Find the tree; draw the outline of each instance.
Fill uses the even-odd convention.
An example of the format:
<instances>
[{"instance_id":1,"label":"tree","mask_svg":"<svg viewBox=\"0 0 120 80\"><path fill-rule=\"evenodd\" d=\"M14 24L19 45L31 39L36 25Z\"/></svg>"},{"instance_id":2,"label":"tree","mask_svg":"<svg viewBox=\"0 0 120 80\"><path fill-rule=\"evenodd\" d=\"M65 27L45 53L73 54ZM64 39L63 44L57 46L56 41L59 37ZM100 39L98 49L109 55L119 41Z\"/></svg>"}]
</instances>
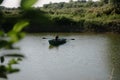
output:
<instances>
[{"instance_id":1,"label":"tree","mask_svg":"<svg viewBox=\"0 0 120 80\"><path fill-rule=\"evenodd\" d=\"M73 0L68 1L71 2L73 2Z\"/></svg>"},{"instance_id":2,"label":"tree","mask_svg":"<svg viewBox=\"0 0 120 80\"><path fill-rule=\"evenodd\" d=\"M76 0L79 2L86 2L86 0Z\"/></svg>"},{"instance_id":3,"label":"tree","mask_svg":"<svg viewBox=\"0 0 120 80\"><path fill-rule=\"evenodd\" d=\"M88 0L88 2L93 2L93 0Z\"/></svg>"},{"instance_id":4,"label":"tree","mask_svg":"<svg viewBox=\"0 0 120 80\"><path fill-rule=\"evenodd\" d=\"M120 0L109 0L109 3L114 4L120 4Z\"/></svg>"},{"instance_id":5,"label":"tree","mask_svg":"<svg viewBox=\"0 0 120 80\"><path fill-rule=\"evenodd\" d=\"M108 4L109 0L101 0L102 3L107 4Z\"/></svg>"},{"instance_id":6,"label":"tree","mask_svg":"<svg viewBox=\"0 0 120 80\"><path fill-rule=\"evenodd\" d=\"M109 5L110 3L112 7L113 5L113 12L119 14L120 14L120 0L109 0Z\"/></svg>"},{"instance_id":7,"label":"tree","mask_svg":"<svg viewBox=\"0 0 120 80\"><path fill-rule=\"evenodd\" d=\"M86 2L86 0L81 0L82 2Z\"/></svg>"},{"instance_id":8,"label":"tree","mask_svg":"<svg viewBox=\"0 0 120 80\"><path fill-rule=\"evenodd\" d=\"M109 0L109 3L113 5L115 7L120 8L120 0Z\"/></svg>"}]
</instances>

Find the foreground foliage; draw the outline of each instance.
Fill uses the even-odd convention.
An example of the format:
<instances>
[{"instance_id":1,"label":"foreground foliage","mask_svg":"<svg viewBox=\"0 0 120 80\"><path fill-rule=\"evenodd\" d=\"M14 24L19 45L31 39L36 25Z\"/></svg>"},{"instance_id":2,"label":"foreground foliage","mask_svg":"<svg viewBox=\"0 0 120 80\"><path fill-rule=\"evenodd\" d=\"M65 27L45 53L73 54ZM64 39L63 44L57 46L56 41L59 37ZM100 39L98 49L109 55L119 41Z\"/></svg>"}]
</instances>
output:
<instances>
[{"instance_id":1,"label":"foreground foliage","mask_svg":"<svg viewBox=\"0 0 120 80\"><path fill-rule=\"evenodd\" d=\"M21 70L17 68L12 67L14 66L14 65L19 63L19 61L21 61L24 57L24 55L20 53L19 54L19 48L14 47L13 44L17 42L23 38L25 34L26 33L22 32L23 28L25 28L28 24L29 26L29 24L28 20L23 19L25 18L19 17L7 17L3 15L5 14L2 14L2 10L0 8L0 79L3 78L7 79L7 75L13 73L18 72ZM36 2L37 0L36 1L32 0L29 0L32 2L29 2L29 4L25 1L27 0L21 0L21 8L24 10L26 10L30 8L32 4ZM17 49L18 51L14 53L12 51L16 50ZM4 0L0 0L0 5L3 1ZM27 4L29 5L26 5ZM7 58L8 57L10 58Z\"/></svg>"}]
</instances>

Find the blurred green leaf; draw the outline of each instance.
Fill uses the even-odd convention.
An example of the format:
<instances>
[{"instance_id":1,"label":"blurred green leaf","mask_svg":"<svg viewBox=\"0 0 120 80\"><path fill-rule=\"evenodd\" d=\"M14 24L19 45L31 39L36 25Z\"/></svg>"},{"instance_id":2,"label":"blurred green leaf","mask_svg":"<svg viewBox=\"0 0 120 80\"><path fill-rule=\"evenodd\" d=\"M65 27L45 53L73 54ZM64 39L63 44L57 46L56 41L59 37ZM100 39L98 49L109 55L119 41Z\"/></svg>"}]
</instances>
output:
<instances>
[{"instance_id":1,"label":"blurred green leaf","mask_svg":"<svg viewBox=\"0 0 120 80\"><path fill-rule=\"evenodd\" d=\"M24 34L26 33L22 32L18 34L18 38L21 39L26 35Z\"/></svg>"},{"instance_id":2,"label":"blurred green leaf","mask_svg":"<svg viewBox=\"0 0 120 80\"><path fill-rule=\"evenodd\" d=\"M11 59L8 64L10 65L14 64L18 64L18 61L14 59Z\"/></svg>"},{"instance_id":3,"label":"blurred green leaf","mask_svg":"<svg viewBox=\"0 0 120 80\"><path fill-rule=\"evenodd\" d=\"M0 58L2 64L5 60L4 56L1 56Z\"/></svg>"},{"instance_id":4,"label":"blurred green leaf","mask_svg":"<svg viewBox=\"0 0 120 80\"><path fill-rule=\"evenodd\" d=\"M4 40L0 40L0 48L6 47L8 44L8 42Z\"/></svg>"},{"instance_id":5,"label":"blurred green leaf","mask_svg":"<svg viewBox=\"0 0 120 80\"><path fill-rule=\"evenodd\" d=\"M26 33L22 32L10 31L8 34L8 35L11 39L12 42L16 42L23 38L25 35L25 34Z\"/></svg>"},{"instance_id":6,"label":"blurred green leaf","mask_svg":"<svg viewBox=\"0 0 120 80\"><path fill-rule=\"evenodd\" d=\"M6 67L4 65L0 65L0 73L6 72Z\"/></svg>"},{"instance_id":7,"label":"blurred green leaf","mask_svg":"<svg viewBox=\"0 0 120 80\"><path fill-rule=\"evenodd\" d=\"M18 32L19 32L24 28L29 25L29 22L27 21L21 21L17 23L16 23L13 28L13 31Z\"/></svg>"},{"instance_id":8,"label":"blurred green leaf","mask_svg":"<svg viewBox=\"0 0 120 80\"><path fill-rule=\"evenodd\" d=\"M29 22L24 20L22 21L21 21L15 24L13 28L13 31L12 29L9 33L8 31L8 35L11 39L11 42L16 42L22 38L24 37L25 33L23 32L21 32L23 28L25 28L28 24L29 26Z\"/></svg>"},{"instance_id":9,"label":"blurred green leaf","mask_svg":"<svg viewBox=\"0 0 120 80\"><path fill-rule=\"evenodd\" d=\"M18 57L20 58L17 58L18 61L22 61L22 58Z\"/></svg>"},{"instance_id":10,"label":"blurred green leaf","mask_svg":"<svg viewBox=\"0 0 120 80\"><path fill-rule=\"evenodd\" d=\"M23 9L28 9L39 0L21 0L21 4L20 4Z\"/></svg>"},{"instance_id":11,"label":"blurred green leaf","mask_svg":"<svg viewBox=\"0 0 120 80\"><path fill-rule=\"evenodd\" d=\"M9 68L8 73L12 73L19 72L21 70L19 69L10 69Z\"/></svg>"},{"instance_id":12,"label":"blurred green leaf","mask_svg":"<svg viewBox=\"0 0 120 80\"><path fill-rule=\"evenodd\" d=\"M12 42L17 42L19 40L17 35L18 33L14 31L10 31L8 34L8 35L11 39Z\"/></svg>"},{"instance_id":13,"label":"blurred green leaf","mask_svg":"<svg viewBox=\"0 0 120 80\"><path fill-rule=\"evenodd\" d=\"M7 77L6 73L0 73L0 78L2 78L7 79ZM0 80L1 80L2 79L0 79Z\"/></svg>"},{"instance_id":14,"label":"blurred green leaf","mask_svg":"<svg viewBox=\"0 0 120 80\"><path fill-rule=\"evenodd\" d=\"M4 33L4 32L0 30L0 35L1 37Z\"/></svg>"},{"instance_id":15,"label":"blurred green leaf","mask_svg":"<svg viewBox=\"0 0 120 80\"><path fill-rule=\"evenodd\" d=\"M3 1L4 0L0 0L0 5Z\"/></svg>"},{"instance_id":16,"label":"blurred green leaf","mask_svg":"<svg viewBox=\"0 0 120 80\"><path fill-rule=\"evenodd\" d=\"M24 55L20 54L15 54L17 53L13 54L9 54L3 55L6 57L24 57Z\"/></svg>"},{"instance_id":17,"label":"blurred green leaf","mask_svg":"<svg viewBox=\"0 0 120 80\"><path fill-rule=\"evenodd\" d=\"M7 78L6 71L7 73L6 67L4 65L0 65L0 78Z\"/></svg>"}]
</instances>

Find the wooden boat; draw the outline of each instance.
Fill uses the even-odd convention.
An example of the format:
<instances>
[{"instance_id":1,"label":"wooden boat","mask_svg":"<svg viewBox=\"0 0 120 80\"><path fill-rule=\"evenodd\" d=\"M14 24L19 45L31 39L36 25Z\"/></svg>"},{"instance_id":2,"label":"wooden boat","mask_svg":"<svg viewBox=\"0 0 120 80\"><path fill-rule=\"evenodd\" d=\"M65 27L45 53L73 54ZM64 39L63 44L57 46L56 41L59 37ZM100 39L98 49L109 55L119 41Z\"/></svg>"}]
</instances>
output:
<instances>
[{"instance_id":1,"label":"wooden boat","mask_svg":"<svg viewBox=\"0 0 120 80\"><path fill-rule=\"evenodd\" d=\"M62 44L66 43L66 39L61 39L55 40L57 39L51 39L53 40L49 40L49 44L54 46L58 46Z\"/></svg>"}]
</instances>

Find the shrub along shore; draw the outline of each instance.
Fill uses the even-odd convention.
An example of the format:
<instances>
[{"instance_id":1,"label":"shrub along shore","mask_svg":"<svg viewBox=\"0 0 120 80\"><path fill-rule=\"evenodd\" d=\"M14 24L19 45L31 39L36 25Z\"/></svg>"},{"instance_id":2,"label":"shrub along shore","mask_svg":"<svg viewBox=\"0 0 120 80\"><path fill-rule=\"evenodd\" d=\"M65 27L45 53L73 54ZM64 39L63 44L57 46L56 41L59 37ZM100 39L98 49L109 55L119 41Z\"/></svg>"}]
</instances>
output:
<instances>
[{"instance_id":1,"label":"shrub along shore","mask_svg":"<svg viewBox=\"0 0 120 80\"><path fill-rule=\"evenodd\" d=\"M54 13L49 13L49 11L45 11L44 9L41 10L44 10L44 15L39 17L43 17L38 19L33 18L33 20L31 22L31 26L26 29L29 32L111 32L120 33L120 14L114 12L113 14L114 9L115 8L111 9L113 7L105 8L109 6L110 5L106 5L108 6L87 9L87 11L82 13L82 12L76 14L70 13L68 12L71 12L71 8L67 9L68 13L64 13L66 14L59 12L55 13L55 10L54 12L53 10ZM104 7L105 9L103 12ZM60 9L61 11L63 10L61 9Z\"/></svg>"},{"instance_id":2,"label":"shrub along shore","mask_svg":"<svg viewBox=\"0 0 120 80\"><path fill-rule=\"evenodd\" d=\"M100 33L105 32L111 32L120 33L120 7L117 6L117 7L112 4L106 4L99 2L78 2L70 2L68 3L52 3L45 5L41 8L33 8L29 10L25 11L22 12L22 16L16 17L4 17L7 21L6 20L7 24L3 22L5 21L4 20L0 22L3 24L1 25L3 29L8 29L5 31L8 31L15 22L18 21L22 18L26 19L24 20L29 20L30 24L29 27L25 28L24 31L33 33L34 32L96 32ZM68 4L70 4L73 6L68 6ZM77 3L76 5L74 4ZM64 6L62 5L64 4Z\"/></svg>"}]
</instances>

